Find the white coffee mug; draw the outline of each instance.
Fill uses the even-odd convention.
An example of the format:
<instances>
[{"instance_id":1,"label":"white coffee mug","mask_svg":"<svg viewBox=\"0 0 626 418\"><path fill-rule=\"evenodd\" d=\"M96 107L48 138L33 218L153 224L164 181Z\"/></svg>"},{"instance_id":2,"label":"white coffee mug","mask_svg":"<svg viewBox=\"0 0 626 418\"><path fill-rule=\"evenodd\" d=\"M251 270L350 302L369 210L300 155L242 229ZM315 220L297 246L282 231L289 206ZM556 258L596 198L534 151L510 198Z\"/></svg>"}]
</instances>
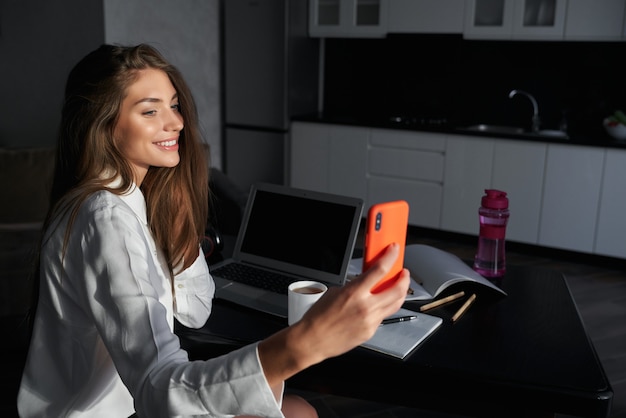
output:
<instances>
[{"instance_id":1,"label":"white coffee mug","mask_svg":"<svg viewBox=\"0 0 626 418\"><path fill-rule=\"evenodd\" d=\"M322 283L314 281L298 281L291 284L288 288L288 324L291 325L301 319L302 317L308 310L327 290L327 286Z\"/></svg>"}]
</instances>

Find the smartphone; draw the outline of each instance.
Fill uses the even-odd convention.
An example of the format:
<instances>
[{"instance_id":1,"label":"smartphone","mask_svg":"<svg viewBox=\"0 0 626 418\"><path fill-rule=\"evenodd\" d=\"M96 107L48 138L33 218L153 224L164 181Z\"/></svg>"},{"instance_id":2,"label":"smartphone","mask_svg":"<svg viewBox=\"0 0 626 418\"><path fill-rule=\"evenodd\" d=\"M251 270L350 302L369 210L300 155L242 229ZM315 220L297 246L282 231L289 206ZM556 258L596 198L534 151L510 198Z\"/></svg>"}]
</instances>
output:
<instances>
[{"instance_id":1,"label":"smartphone","mask_svg":"<svg viewBox=\"0 0 626 418\"><path fill-rule=\"evenodd\" d=\"M388 274L377 283L371 290L372 294L382 291L394 283L403 269L407 230L408 226L409 206L407 202L403 200L393 201L378 203L371 206L368 212L366 223L366 228L363 263L362 269L364 273L382 254L389 245L395 242L400 245L400 252L393 267Z\"/></svg>"}]
</instances>

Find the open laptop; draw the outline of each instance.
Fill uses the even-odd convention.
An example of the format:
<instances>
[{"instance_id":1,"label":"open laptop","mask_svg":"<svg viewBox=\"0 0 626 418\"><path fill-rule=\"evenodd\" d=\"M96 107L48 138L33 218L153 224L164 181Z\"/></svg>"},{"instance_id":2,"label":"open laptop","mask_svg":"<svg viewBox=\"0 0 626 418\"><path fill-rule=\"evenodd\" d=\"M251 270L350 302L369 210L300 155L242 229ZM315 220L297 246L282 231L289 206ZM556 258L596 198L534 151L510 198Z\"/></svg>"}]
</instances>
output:
<instances>
[{"instance_id":1,"label":"open laptop","mask_svg":"<svg viewBox=\"0 0 626 418\"><path fill-rule=\"evenodd\" d=\"M270 280L264 278L245 284L240 280L246 280L248 273L240 271L241 268L273 273L288 277L288 282L300 280L314 280L322 282L329 286L340 286L344 284L356 241L363 209L363 200L356 198L271 184L261 183L252 186L232 257L216 264L210 270L216 285L216 298L220 298L254 309L287 318L287 283L281 284L274 291L265 288Z\"/></svg>"}]
</instances>

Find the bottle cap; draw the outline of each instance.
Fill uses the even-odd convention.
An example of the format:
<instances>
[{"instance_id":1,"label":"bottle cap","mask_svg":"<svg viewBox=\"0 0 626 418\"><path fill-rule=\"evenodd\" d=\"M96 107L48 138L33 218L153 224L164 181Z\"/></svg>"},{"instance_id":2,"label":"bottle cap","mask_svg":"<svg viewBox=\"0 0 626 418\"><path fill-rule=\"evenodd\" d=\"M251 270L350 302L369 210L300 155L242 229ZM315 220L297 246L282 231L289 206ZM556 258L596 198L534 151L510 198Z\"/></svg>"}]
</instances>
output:
<instances>
[{"instance_id":1,"label":"bottle cap","mask_svg":"<svg viewBox=\"0 0 626 418\"><path fill-rule=\"evenodd\" d=\"M508 209L508 202L507 193L499 190L493 189L486 189L485 191L486 195L482 197L481 202L482 206L486 208L495 209Z\"/></svg>"}]
</instances>

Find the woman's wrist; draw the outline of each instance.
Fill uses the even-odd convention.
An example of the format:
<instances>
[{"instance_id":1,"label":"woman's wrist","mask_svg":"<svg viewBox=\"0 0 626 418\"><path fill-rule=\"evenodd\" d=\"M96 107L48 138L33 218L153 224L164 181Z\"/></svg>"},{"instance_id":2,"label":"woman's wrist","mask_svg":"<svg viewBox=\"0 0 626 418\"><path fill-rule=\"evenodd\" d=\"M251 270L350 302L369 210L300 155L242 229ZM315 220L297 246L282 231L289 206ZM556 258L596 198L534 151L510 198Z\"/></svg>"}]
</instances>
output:
<instances>
[{"instance_id":1,"label":"woman's wrist","mask_svg":"<svg viewBox=\"0 0 626 418\"><path fill-rule=\"evenodd\" d=\"M260 342L258 346L259 357L265 374L270 385L274 385L289 378L312 365L325 359L316 351L311 343L312 331L305 323L300 322L284 329Z\"/></svg>"}]
</instances>

